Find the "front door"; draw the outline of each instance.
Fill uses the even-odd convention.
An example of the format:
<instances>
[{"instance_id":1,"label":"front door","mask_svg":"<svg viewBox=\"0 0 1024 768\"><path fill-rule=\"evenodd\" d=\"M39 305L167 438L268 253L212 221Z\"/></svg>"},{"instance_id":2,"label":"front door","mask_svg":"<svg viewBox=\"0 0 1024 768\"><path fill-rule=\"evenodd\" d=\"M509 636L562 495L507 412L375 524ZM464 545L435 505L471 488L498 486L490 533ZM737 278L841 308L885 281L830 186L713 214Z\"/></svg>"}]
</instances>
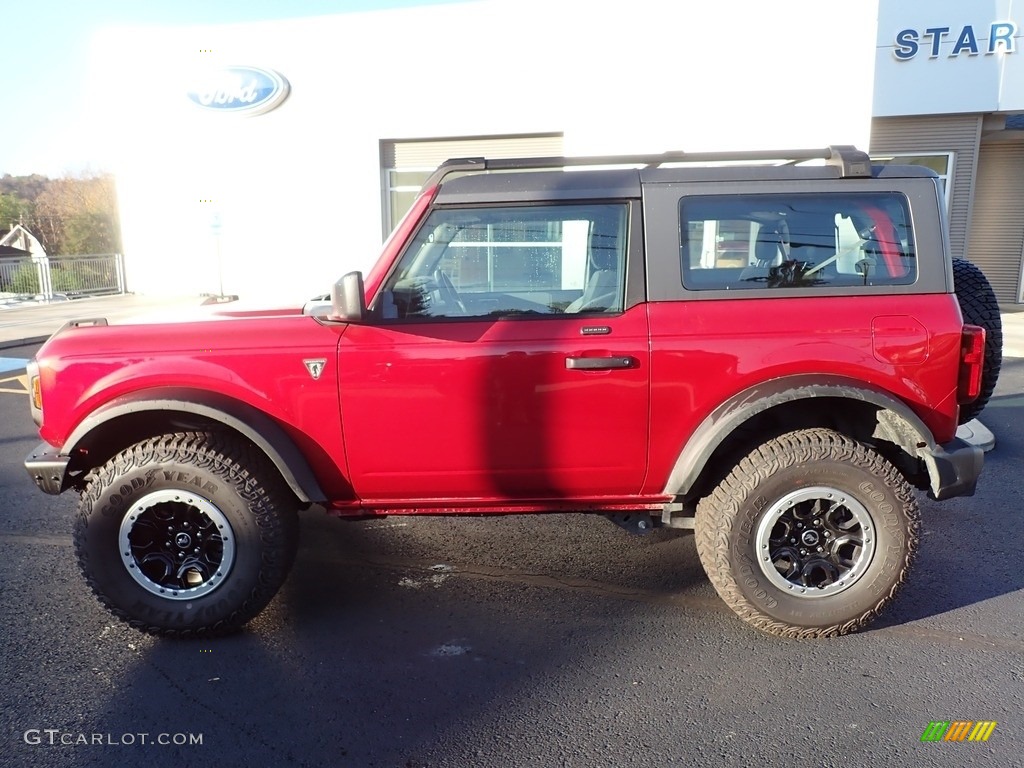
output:
<instances>
[{"instance_id":1,"label":"front door","mask_svg":"<svg viewBox=\"0 0 1024 768\"><path fill-rule=\"evenodd\" d=\"M341 410L352 484L363 501L523 500L619 498L638 493L644 480L648 440L649 354L646 304L626 301L629 205L625 203L443 208L432 212L381 291L367 323L350 327L342 337L339 352Z\"/></svg>"}]
</instances>

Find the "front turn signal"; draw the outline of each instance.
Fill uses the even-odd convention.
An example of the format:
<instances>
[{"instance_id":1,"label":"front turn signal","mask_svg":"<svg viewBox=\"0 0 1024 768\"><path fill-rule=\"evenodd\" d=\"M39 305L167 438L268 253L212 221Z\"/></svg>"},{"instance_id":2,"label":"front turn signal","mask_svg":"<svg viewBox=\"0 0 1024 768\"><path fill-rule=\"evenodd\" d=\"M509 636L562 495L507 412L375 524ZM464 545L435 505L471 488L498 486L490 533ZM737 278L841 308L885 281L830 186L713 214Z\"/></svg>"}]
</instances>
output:
<instances>
[{"instance_id":1,"label":"front turn signal","mask_svg":"<svg viewBox=\"0 0 1024 768\"><path fill-rule=\"evenodd\" d=\"M33 420L37 426L42 426L42 404L41 377L38 363L34 360L30 360L26 367L26 372L28 383L28 389L30 397L30 407Z\"/></svg>"}]
</instances>

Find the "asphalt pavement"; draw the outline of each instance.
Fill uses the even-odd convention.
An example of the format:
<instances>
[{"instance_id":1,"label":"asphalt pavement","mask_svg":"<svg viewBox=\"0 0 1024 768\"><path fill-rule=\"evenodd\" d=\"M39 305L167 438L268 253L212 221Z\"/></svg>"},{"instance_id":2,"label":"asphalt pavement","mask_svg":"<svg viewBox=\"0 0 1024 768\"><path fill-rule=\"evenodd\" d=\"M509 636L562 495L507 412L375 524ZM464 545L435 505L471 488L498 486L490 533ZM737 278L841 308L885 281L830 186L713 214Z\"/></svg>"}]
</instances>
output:
<instances>
[{"instance_id":1,"label":"asphalt pavement","mask_svg":"<svg viewBox=\"0 0 1024 768\"><path fill-rule=\"evenodd\" d=\"M23 391L0 389L0 764L4 768L243 766L391 768L649 768L653 766L1003 766L1019 766L1024 727L1024 578L1020 565L1024 526L1020 469L1024 448L1024 360L1010 360L985 414L1000 442L988 459L976 497L935 502L920 496L923 532L918 558L904 590L877 622L858 634L821 641L786 640L761 634L739 621L715 594L699 565L692 538L668 530L634 536L597 517L579 514L494 517L407 517L355 522L334 521L318 507L302 512L299 557L281 593L242 633L213 641L170 641L146 636L117 621L94 599L79 572L70 535L78 501L73 494L49 497L36 491L20 463L38 440ZM931 724L951 721L996 723L987 742L923 742ZM22 362L36 352L32 347L5 350L5 357Z\"/></svg>"},{"instance_id":2,"label":"asphalt pavement","mask_svg":"<svg viewBox=\"0 0 1024 768\"><path fill-rule=\"evenodd\" d=\"M358 522L333 521L318 506L302 513L301 545L295 567L278 597L243 633L212 642L167 641L143 635L114 620L91 595L76 565L71 538L76 498L44 496L35 489L20 463L38 441L19 376L38 343L70 319L96 317L120 320L142 313L174 317L201 311L202 297L120 296L0 310L0 675L0 766L16 768L75 766L279 765L428 768L804 765L1017 765L1024 728L1024 577L1019 566L1024 523L1019 469L1024 450L1024 359L1024 311L1004 313L1007 364L984 418L998 438L976 496L939 503L920 497L924 530L918 561L903 592L876 623L860 634L819 642L782 640L755 632L734 617L712 590L698 563L692 537L665 530L635 537L596 517L578 514L495 518L408 517ZM987 743L925 743L921 738L931 723L957 720L997 723Z\"/></svg>"}]
</instances>

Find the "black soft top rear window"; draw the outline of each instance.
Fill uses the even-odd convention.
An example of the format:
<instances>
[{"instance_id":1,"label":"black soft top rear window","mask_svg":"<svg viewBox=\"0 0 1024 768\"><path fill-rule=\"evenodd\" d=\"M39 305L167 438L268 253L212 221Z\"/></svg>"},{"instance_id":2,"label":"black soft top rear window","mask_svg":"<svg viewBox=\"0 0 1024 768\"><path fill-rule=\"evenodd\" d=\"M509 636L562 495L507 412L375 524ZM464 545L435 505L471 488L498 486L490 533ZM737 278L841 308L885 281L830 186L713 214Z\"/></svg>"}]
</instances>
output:
<instances>
[{"instance_id":1,"label":"black soft top rear window","mask_svg":"<svg viewBox=\"0 0 1024 768\"><path fill-rule=\"evenodd\" d=\"M908 204L902 193L706 195L682 198L679 205L682 281L688 290L753 290L771 288L886 286L912 285L917 280L917 261Z\"/></svg>"}]
</instances>

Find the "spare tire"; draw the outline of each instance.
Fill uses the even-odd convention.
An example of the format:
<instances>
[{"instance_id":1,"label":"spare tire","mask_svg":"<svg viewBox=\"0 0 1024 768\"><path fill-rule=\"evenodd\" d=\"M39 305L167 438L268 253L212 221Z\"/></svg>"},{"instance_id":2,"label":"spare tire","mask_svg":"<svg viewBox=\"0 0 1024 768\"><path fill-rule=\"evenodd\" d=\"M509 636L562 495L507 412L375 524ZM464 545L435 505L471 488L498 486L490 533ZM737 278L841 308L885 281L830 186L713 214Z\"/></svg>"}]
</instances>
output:
<instances>
[{"instance_id":1,"label":"spare tire","mask_svg":"<svg viewBox=\"0 0 1024 768\"><path fill-rule=\"evenodd\" d=\"M1001 317L997 300L991 285L980 269L973 263L964 259L953 259L954 289L965 323L982 327L986 332L986 342L980 394L973 402L961 405L959 422L963 424L975 418L981 413L994 391L1001 366L1003 341Z\"/></svg>"}]
</instances>

